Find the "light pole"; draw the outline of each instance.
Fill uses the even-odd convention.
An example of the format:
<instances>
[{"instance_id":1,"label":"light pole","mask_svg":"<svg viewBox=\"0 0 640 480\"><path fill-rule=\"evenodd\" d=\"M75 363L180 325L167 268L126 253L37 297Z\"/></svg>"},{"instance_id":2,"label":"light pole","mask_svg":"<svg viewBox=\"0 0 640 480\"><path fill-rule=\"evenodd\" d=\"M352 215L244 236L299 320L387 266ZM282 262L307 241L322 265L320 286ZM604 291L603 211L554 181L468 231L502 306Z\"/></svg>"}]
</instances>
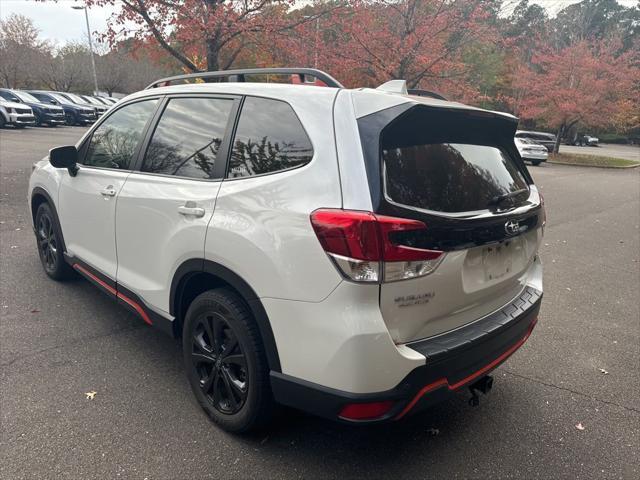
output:
<instances>
[{"instance_id":1,"label":"light pole","mask_svg":"<svg viewBox=\"0 0 640 480\"><path fill-rule=\"evenodd\" d=\"M97 76L93 48L92 43L92 39L89 22L88 15L88 11L86 6L79 6L75 5L70 8L77 10L84 10L89 44L94 84L94 95L99 95Z\"/></svg>"},{"instance_id":2,"label":"light pole","mask_svg":"<svg viewBox=\"0 0 640 480\"><path fill-rule=\"evenodd\" d=\"M304 15L303 18L307 19L311 19L315 17L315 28L314 51L314 68L318 69L318 45L319 37L320 23L319 25L320 16L310 15Z\"/></svg>"}]
</instances>

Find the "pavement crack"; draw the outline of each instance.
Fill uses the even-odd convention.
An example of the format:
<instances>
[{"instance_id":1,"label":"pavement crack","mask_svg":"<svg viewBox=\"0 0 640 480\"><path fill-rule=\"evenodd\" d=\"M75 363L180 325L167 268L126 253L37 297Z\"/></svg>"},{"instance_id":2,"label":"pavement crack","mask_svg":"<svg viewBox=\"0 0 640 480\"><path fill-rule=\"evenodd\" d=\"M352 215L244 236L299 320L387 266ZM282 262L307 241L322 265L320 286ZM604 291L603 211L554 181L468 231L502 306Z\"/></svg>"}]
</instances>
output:
<instances>
[{"instance_id":1,"label":"pavement crack","mask_svg":"<svg viewBox=\"0 0 640 480\"><path fill-rule=\"evenodd\" d=\"M55 345L39 350L35 352L23 355L20 355L5 363L0 363L0 368L8 367L21 360L36 356L46 352L66 347L75 345L79 343L121 334L139 330L146 328L146 325L137 327L127 328L101 334L83 337L77 339L71 342L62 344Z\"/></svg>"},{"instance_id":2,"label":"pavement crack","mask_svg":"<svg viewBox=\"0 0 640 480\"><path fill-rule=\"evenodd\" d=\"M613 402L601 399L597 397L564 387L559 386L554 384L545 382L538 379L515 373L505 369L503 369L502 372L522 379L528 380L535 383L571 393L608 405L615 406L623 409L629 411L640 413L640 410Z\"/></svg>"}]
</instances>

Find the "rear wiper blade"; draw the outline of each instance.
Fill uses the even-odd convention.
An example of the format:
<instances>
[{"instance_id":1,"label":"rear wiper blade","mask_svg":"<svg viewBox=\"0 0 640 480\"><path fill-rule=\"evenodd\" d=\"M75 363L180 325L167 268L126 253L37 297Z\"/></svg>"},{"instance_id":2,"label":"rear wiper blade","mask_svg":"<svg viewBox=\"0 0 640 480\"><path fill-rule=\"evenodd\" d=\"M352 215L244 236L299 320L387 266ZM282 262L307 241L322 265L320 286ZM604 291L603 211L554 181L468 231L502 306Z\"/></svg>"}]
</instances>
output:
<instances>
[{"instance_id":1,"label":"rear wiper blade","mask_svg":"<svg viewBox=\"0 0 640 480\"><path fill-rule=\"evenodd\" d=\"M489 206L499 205L506 200L517 196L524 193L528 193L529 190L525 188L526 189L522 189L496 196L492 198L489 202Z\"/></svg>"}]
</instances>

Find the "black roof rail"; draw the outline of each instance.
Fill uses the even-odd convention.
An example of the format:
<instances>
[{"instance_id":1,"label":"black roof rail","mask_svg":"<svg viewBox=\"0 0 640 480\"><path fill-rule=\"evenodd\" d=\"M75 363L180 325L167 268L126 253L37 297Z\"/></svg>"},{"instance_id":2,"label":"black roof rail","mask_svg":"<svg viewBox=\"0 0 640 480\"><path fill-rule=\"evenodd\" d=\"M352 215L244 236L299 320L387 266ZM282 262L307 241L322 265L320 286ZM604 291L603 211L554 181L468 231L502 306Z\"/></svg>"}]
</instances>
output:
<instances>
[{"instance_id":1,"label":"black roof rail","mask_svg":"<svg viewBox=\"0 0 640 480\"><path fill-rule=\"evenodd\" d=\"M428 97L447 101L447 99L443 96L435 92L419 89L409 89L408 92L409 95L413 95L425 97Z\"/></svg>"},{"instance_id":2,"label":"black roof rail","mask_svg":"<svg viewBox=\"0 0 640 480\"><path fill-rule=\"evenodd\" d=\"M220 71L204 72L199 72L163 78L155 81L146 87L145 89L155 88L161 86L167 86L172 82L177 80L226 78L228 82L245 82L245 75L298 75L303 84L305 81L305 76L311 76L325 83L328 87L337 88L344 88L343 85L330 75L320 70L309 68L254 68L252 69L241 69Z\"/></svg>"}]
</instances>

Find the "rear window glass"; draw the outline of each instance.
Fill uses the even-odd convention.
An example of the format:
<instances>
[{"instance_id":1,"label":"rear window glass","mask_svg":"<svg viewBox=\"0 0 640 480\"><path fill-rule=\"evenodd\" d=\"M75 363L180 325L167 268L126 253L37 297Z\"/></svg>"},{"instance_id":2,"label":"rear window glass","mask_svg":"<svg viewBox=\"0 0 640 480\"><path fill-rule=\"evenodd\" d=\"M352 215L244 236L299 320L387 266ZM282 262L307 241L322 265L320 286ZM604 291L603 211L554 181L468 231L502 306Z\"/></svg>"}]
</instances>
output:
<instances>
[{"instance_id":1,"label":"rear window glass","mask_svg":"<svg viewBox=\"0 0 640 480\"><path fill-rule=\"evenodd\" d=\"M389 148L383 147L382 153L385 173L385 192L387 197L395 203L427 210L452 213L482 210L489 208L499 196L510 193L528 189L525 178L505 152L493 146L458 143L428 143ZM524 192L520 195L516 195L512 201L521 200L528 197Z\"/></svg>"}]
</instances>

